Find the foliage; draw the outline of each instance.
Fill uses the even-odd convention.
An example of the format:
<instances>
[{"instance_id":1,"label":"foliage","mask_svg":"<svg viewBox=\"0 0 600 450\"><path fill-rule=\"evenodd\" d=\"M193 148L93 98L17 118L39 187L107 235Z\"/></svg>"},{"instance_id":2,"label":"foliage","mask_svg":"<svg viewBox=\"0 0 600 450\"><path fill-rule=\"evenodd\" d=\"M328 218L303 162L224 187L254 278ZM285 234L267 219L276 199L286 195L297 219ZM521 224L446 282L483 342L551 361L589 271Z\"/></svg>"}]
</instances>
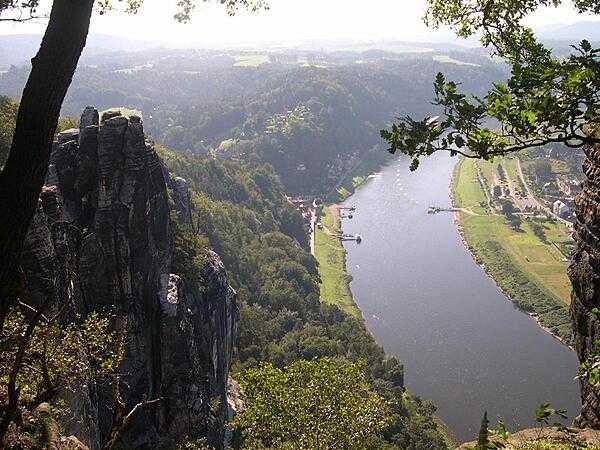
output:
<instances>
[{"instance_id":1,"label":"foliage","mask_svg":"<svg viewBox=\"0 0 600 450\"><path fill-rule=\"evenodd\" d=\"M516 214L513 214L508 217L511 227L516 231L521 230L522 220L520 216Z\"/></svg>"},{"instance_id":2,"label":"foliage","mask_svg":"<svg viewBox=\"0 0 600 450\"><path fill-rule=\"evenodd\" d=\"M45 402L55 401L59 394L76 388L94 378L106 377L114 372L118 364L118 356L114 350L114 334L109 331L109 319L93 312L80 323L63 323L64 317L60 312L49 318L39 311L33 312L31 307L21 308L11 308L0 337L1 348L0 357L0 391L2 434L3 444L23 442L33 438L43 423L38 422L39 416L35 410Z\"/></svg>"},{"instance_id":3,"label":"foliage","mask_svg":"<svg viewBox=\"0 0 600 450\"><path fill-rule=\"evenodd\" d=\"M347 190L352 190L352 178L373 169L390 155L372 149L381 143L377 131L396 113L421 115L430 110L428 80L445 66L449 75L464 81L466 87L475 91L504 76L502 68L490 60L471 53L455 54L456 58L473 62L477 66L460 66L441 63L428 54L388 54L354 53L316 54L310 66L299 63L300 56L294 52L281 54L270 63L255 67L234 67L240 53L232 52L154 50L149 51L88 56L87 64L78 69L63 108L64 115L77 114L90 103L102 109L122 105L145 112L144 127L156 140L175 149L202 155L214 152L219 158L269 163L280 177L287 193L313 194L323 196L342 183ZM26 67L11 67L0 79L0 92L17 97L22 90L27 72ZM355 64L357 58L365 60L369 64ZM424 74L415 81L414 73Z\"/></svg>"},{"instance_id":4,"label":"foliage","mask_svg":"<svg viewBox=\"0 0 600 450\"><path fill-rule=\"evenodd\" d=\"M384 399L371 388L363 366L345 361L338 361L325 358L311 361L297 361L282 370L269 364L247 371L240 380L248 407L236 419L235 423L242 431L246 448L296 448L329 449L334 448L357 449L370 448L375 437L390 424L390 412Z\"/></svg>"},{"instance_id":5,"label":"foliage","mask_svg":"<svg viewBox=\"0 0 600 450\"><path fill-rule=\"evenodd\" d=\"M40 12L40 7L45 7L44 3L39 0L3 0L0 4L0 22L5 21L23 22L35 19L46 17L47 13L43 11ZM101 15L118 8L129 14L135 14L143 4L145 0L96 0L96 8ZM253 11L257 11L261 9L268 9L268 3L264 0L217 0L217 3L223 4L230 15L234 15L241 8L247 9ZM176 4L178 9L173 18L180 22L190 22L191 16L199 2L207 2L210 0L177 0Z\"/></svg>"},{"instance_id":6,"label":"foliage","mask_svg":"<svg viewBox=\"0 0 600 450\"><path fill-rule=\"evenodd\" d=\"M488 430L489 422L487 416L487 410L483 416L478 438L477 446L477 450L485 450L488 446L490 444L489 439Z\"/></svg>"},{"instance_id":7,"label":"foliage","mask_svg":"<svg viewBox=\"0 0 600 450\"><path fill-rule=\"evenodd\" d=\"M592 386L598 386L600 383L600 340L594 341L592 351L590 351L585 360L580 365L577 378L585 380ZM596 308L593 308L590 313L597 318L600 318L600 309Z\"/></svg>"},{"instance_id":8,"label":"foliage","mask_svg":"<svg viewBox=\"0 0 600 450\"><path fill-rule=\"evenodd\" d=\"M531 162L530 168L538 184L542 183L551 179L553 174L552 170L552 166L549 160L544 158L539 158Z\"/></svg>"},{"instance_id":9,"label":"foliage","mask_svg":"<svg viewBox=\"0 0 600 450\"><path fill-rule=\"evenodd\" d=\"M69 129L75 128L79 128L79 118L70 116L68 116L60 119L58 123L56 132L58 133Z\"/></svg>"},{"instance_id":10,"label":"foliage","mask_svg":"<svg viewBox=\"0 0 600 450\"><path fill-rule=\"evenodd\" d=\"M4 165L9 153L17 115L18 104L6 97L0 96L0 169Z\"/></svg>"},{"instance_id":11,"label":"foliage","mask_svg":"<svg viewBox=\"0 0 600 450\"><path fill-rule=\"evenodd\" d=\"M428 117L422 120L415 120L408 116L400 119L390 129L382 130L381 135L390 145L389 151L393 153L399 150L413 158L413 170L418 166L418 158L440 150L475 158L489 159L496 155L557 143L573 148L600 142L591 131L597 127L600 116L596 113L600 107L600 51L585 40L573 47L573 53L565 58L558 58L536 40L531 30L521 25L521 20L540 6L561 3L553 0L455 0L448 2L440 0L429 0L430 6L426 19L432 26L449 25L455 28L459 35L466 37L481 32L483 44L492 48L511 65L511 75L507 83L495 83L490 91L482 98L468 96L460 91L457 82L447 80L441 72L434 81L435 104L443 110L441 119ZM597 2L591 0L575 2L580 11L598 13L600 9ZM490 122L502 125L497 129L489 127Z\"/></svg>"},{"instance_id":12,"label":"foliage","mask_svg":"<svg viewBox=\"0 0 600 450\"><path fill-rule=\"evenodd\" d=\"M530 224L531 228L534 233L542 243L546 244L550 243L549 242L546 235L544 226L536 221L531 221Z\"/></svg>"},{"instance_id":13,"label":"foliage","mask_svg":"<svg viewBox=\"0 0 600 450\"><path fill-rule=\"evenodd\" d=\"M177 447L177 450L210 450L214 449L207 443L207 438L202 438L200 439L190 439L185 442Z\"/></svg>"},{"instance_id":14,"label":"foliage","mask_svg":"<svg viewBox=\"0 0 600 450\"><path fill-rule=\"evenodd\" d=\"M567 419L566 411L553 408L550 403L546 402L535 409L535 419L538 424L534 438L516 443L511 439L511 435L507 430L504 422L500 420L495 428L489 430L489 423L486 412L483 417L476 447L468 447L474 450L497 450L502 449L525 450L539 450L562 449L566 450L585 449L596 449L577 437L579 430L565 426L559 421ZM560 434L550 439L545 432L551 428Z\"/></svg>"},{"instance_id":15,"label":"foliage","mask_svg":"<svg viewBox=\"0 0 600 450\"><path fill-rule=\"evenodd\" d=\"M369 382L375 391L384 398L393 412L390 425L379 437L401 449L422 450L433 448L446 448L443 438L432 416L434 409L404 394L403 366L396 358L388 358L361 321L335 307L320 303L319 278L316 261L308 251L305 228L299 214L288 202L283 194L281 183L271 167L178 153L159 146L158 151L174 174L185 177L192 191L192 224L176 228L174 266L192 274L198 269L203 249L212 248L221 256L227 270L229 280L239 294L240 316L238 351L233 373L247 373L267 362L279 369L301 361L310 361L316 358L344 359L350 362L366 361Z\"/></svg>"}]
</instances>

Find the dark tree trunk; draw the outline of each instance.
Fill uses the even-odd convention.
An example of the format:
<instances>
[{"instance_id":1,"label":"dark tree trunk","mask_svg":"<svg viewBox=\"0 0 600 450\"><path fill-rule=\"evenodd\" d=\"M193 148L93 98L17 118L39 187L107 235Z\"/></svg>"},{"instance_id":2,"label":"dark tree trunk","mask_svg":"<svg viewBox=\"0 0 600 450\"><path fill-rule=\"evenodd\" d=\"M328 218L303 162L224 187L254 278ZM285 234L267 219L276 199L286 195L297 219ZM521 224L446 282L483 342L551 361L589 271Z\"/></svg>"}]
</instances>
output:
<instances>
[{"instance_id":1,"label":"dark tree trunk","mask_svg":"<svg viewBox=\"0 0 600 450\"><path fill-rule=\"evenodd\" d=\"M26 233L35 212L47 169L53 140L62 104L86 42L94 0L54 0L47 28L37 55L32 60L32 69L21 98L10 155L0 176L0 330L3 324L8 308L14 299L20 282L18 263Z\"/></svg>"},{"instance_id":2,"label":"dark tree trunk","mask_svg":"<svg viewBox=\"0 0 600 450\"><path fill-rule=\"evenodd\" d=\"M571 303L571 312L575 342L575 347L580 361L585 361L594 349L596 340L600 339L600 322L591 310L595 308L600 308L600 147L585 148L586 158L583 167L586 178L582 192L577 199L577 217L574 236L576 243L575 255L569 269L569 274L573 287ZM581 427L600 428L600 388L592 386L585 380L580 380L582 407L580 416L576 419L575 424Z\"/></svg>"}]
</instances>

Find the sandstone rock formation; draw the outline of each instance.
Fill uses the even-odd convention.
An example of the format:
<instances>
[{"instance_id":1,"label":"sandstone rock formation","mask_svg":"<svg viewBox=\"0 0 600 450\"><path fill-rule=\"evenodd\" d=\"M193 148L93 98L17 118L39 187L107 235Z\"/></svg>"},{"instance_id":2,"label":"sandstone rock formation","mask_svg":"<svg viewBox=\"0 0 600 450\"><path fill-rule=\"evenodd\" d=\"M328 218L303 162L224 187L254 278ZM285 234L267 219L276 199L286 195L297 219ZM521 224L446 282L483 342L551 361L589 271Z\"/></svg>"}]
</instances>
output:
<instances>
[{"instance_id":1,"label":"sandstone rock formation","mask_svg":"<svg viewBox=\"0 0 600 450\"><path fill-rule=\"evenodd\" d=\"M577 200L576 221L574 229L574 236L576 243L575 254L569 268L569 274L573 287L571 302L571 312L574 330L575 345L580 361L584 361L595 348L595 341L600 339L600 321L592 312L592 308L600 308L600 229L600 147L590 147L585 150L586 156L583 167L586 179L583 185L583 189ZM584 380L580 380L582 407L580 416L575 421L576 425L581 427L600 428L600 388L592 386Z\"/></svg>"},{"instance_id":2,"label":"sandstone rock formation","mask_svg":"<svg viewBox=\"0 0 600 450\"><path fill-rule=\"evenodd\" d=\"M123 396L128 409L143 399L163 398L160 402L139 412L123 438L123 448L143 448L170 447L187 436L205 435L214 447L222 447L227 408L227 381L238 317L235 292L228 284L223 266L216 254L210 254L198 280L186 280L171 271L173 249L170 221L170 204L174 203L179 220L186 221L191 208L185 180L170 176L151 145L145 141L141 119L135 116L125 117L116 112L105 113L100 121L98 111L89 107L83 113L79 130L69 130L57 136L46 183L41 196L39 209L28 235L23 265L32 299L39 303L50 296L58 304L71 304L74 320L93 311L109 311L124 318L127 325L127 346L124 363ZM111 426L113 404L109 387L90 380L89 384L68 397L73 418L65 424L67 434L72 434L92 450L99 448Z\"/></svg>"}]
</instances>

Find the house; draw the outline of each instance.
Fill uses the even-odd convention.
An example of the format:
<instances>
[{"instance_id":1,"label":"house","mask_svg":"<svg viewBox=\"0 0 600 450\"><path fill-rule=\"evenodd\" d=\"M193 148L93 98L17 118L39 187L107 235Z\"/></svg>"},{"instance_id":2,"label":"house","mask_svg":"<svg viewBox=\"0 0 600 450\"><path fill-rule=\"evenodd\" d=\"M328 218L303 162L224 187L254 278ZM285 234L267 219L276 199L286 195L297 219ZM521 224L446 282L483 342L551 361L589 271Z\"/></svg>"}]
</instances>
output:
<instances>
[{"instance_id":1,"label":"house","mask_svg":"<svg viewBox=\"0 0 600 450\"><path fill-rule=\"evenodd\" d=\"M571 211L570 210L570 209L566 204L559 200L557 200L553 205L553 212L560 217L565 218L569 216Z\"/></svg>"},{"instance_id":2,"label":"house","mask_svg":"<svg viewBox=\"0 0 600 450\"><path fill-rule=\"evenodd\" d=\"M559 194L559 190L556 184L552 182L548 182L543 185L543 193L546 195L555 195Z\"/></svg>"}]
</instances>

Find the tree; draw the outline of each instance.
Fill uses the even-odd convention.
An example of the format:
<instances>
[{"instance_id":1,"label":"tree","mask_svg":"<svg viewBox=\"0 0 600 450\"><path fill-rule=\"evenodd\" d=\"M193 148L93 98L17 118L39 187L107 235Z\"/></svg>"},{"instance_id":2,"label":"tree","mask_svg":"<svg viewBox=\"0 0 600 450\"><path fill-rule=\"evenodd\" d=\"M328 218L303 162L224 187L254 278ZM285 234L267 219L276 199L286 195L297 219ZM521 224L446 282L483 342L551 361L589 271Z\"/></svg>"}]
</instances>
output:
<instances>
[{"instance_id":1,"label":"tree","mask_svg":"<svg viewBox=\"0 0 600 450\"><path fill-rule=\"evenodd\" d=\"M85 45L94 6L103 14L114 8L116 4L122 4L125 12L136 13L144 0L97 0L53 0L47 26L38 54L32 60L32 68L20 101L8 159L0 175L0 266L0 331L4 323L10 306L16 301L21 276L18 263L24 240L35 211L48 166L53 138L57 125L61 106ZM9 0L0 2L0 21L25 21L43 16L39 11L41 0ZM256 10L265 7L264 0L218 0L232 15L240 7ZM197 0L178 0L179 11L174 18L179 21L189 21Z\"/></svg>"},{"instance_id":2,"label":"tree","mask_svg":"<svg viewBox=\"0 0 600 450\"><path fill-rule=\"evenodd\" d=\"M516 211L516 209L512 201L508 199L505 199L501 201L501 210L504 215L508 218L513 215Z\"/></svg>"},{"instance_id":3,"label":"tree","mask_svg":"<svg viewBox=\"0 0 600 450\"><path fill-rule=\"evenodd\" d=\"M574 237L577 247L568 270L573 287L570 309L579 361L584 363L594 348L594 343L600 336L600 321L589 312L600 304L600 289L596 288L595 281L600 274L600 252L596 237L600 229L600 222L595 175L600 165L598 126L600 122L600 51L585 40L572 47L572 54L559 58L537 41L532 30L521 24L527 15L544 6L561 5L562 0L428 0L429 7L424 20L431 26L450 25L462 38L480 33L482 43L511 66L510 78L504 83L496 83L482 99L461 93L458 83L446 80L443 74L438 74L434 83L434 103L441 116L416 120L408 116L401 118L389 128L381 131L381 136L388 141L391 154L399 151L412 157L411 170L417 169L420 157L443 151L469 158L491 159L495 156L521 150L557 144L570 148L584 148L587 158L585 162L587 181L578 203ZM582 412L575 422L578 426L600 428L600 388L581 379ZM572 4L581 13L600 14L600 0L573 0Z\"/></svg>"},{"instance_id":4,"label":"tree","mask_svg":"<svg viewBox=\"0 0 600 450\"><path fill-rule=\"evenodd\" d=\"M21 445L25 448L30 448L27 443L36 427L35 412L40 405L53 401L61 392L72 390L94 378L107 376L114 372L119 363L118 353L113 350L115 333L109 332L109 320L95 313L91 314L79 324L64 324L65 308L61 308L58 313L52 314L45 304L36 308L21 302L21 308L11 308L4 328L0 336L0 372L2 376L0 380L0 447L6 448L9 443Z\"/></svg>"},{"instance_id":5,"label":"tree","mask_svg":"<svg viewBox=\"0 0 600 450\"><path fill-rule=\"evenodd\" d=\"M511 214L508 218L512 228L516 231L517 231L521 230L522 222L522 220L520 216L515 214Z\"/></svg>"},{"instance_id":6,"label":"tree","mask_svg":"<svg viewBox=\"0 0 600 450\"><path fill-rule=\"evenodd\" d=\"M358 449L369 448L368 444L386 427L391 419L387 404L384 399L374 392L365 374L365 366L354 363L323 358L311 361L297 361L282 370L268 364L256 369L250 369L243 374L241 381L246 405L246 409L236 418L235 425L241 430L245 447L250 448L309 448L317 450L335 448Z\"/></svg>"},{"instance_id":7,"label":"tree","mask_svg":"<svg viewBox=\"0 0 600 450\"><path fill-rule=\"evenodd\" d=\"M487 416L487 411L485 411L482 420L480 430L478 436L477 446L477 450L487 450L489 442L490 444L489 437L489 422Z\"/></svg>"},{"instance_id":8,"label":"tree","mask_svg":"<svg viewBox=\"0 0 600 450\"><path fill-rule=\"evenodd\" d=\"M542 183L552 178L552 165L547 159L543 158L541 159L537 159L533 161L531 169L534 176L538 183Z\"/></svg>"},{"instance_id":9,"label":"tree","mask_svg":"<svg viewBox=\"0 0 600 450\"><path fill-rule=\"evenodd\" d=\"M502 190L501 186L497 185L496 184L493 188L493 194L494 198L500 198L502 194Z\"/></svg>"}]
</instances>

